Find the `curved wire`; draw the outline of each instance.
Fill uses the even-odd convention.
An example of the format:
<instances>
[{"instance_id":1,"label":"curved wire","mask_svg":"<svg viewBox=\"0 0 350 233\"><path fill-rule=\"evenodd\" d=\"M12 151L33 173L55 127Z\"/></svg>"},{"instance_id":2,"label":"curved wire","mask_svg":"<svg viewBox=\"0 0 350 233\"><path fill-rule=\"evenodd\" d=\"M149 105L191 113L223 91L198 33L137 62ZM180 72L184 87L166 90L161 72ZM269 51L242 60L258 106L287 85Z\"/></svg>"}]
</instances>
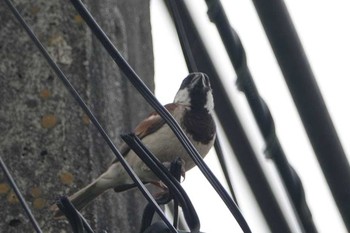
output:
<instances>
[{"instance_id":1,"label":"curved wire","mask_svg":"<svg viewBox=\"0 0 350 233\"><path fill-rule=\"evenodd\" d=\"M171 115L160 103L135 72L126 61L107 36L94 19L93 17L80 0L71 0L71 2L95 35L99 40L109 54L129 80L150 105L153 107L168 124L200 170L222 199L233 216L234 216L244 232L251 232L251 231L245 219L232 199L209 168L205 163L198 152L191 143L177 122Z\"/></svg>"},{"instance_id":2,"label":"curved wire","mask_svg":"<svg viewBox=\"0 0 350 233\"><path fill-rule=\"evenodd\" d=\"M122 138L129 146L155 174L162 180L169 190L175 200L178 200L184 211L184 215L187 223L190 228L193 232L197 232L200 228L200 224L198 216L190 200L181 185L177 180L163 164L145 147L141 141L135 134L131 133L132 134L127 134L121 135Z\"/></svg>"},{"instance_id":3,"label":"curved wire","mask_svg":"<svg viewBox=\"0 0 350 233\"><path fill-rule=\"evenodd\" d=\"M165 194L156 199L157 203L161 205L169 204L172 200L174 201L173 206L174 211L173 216L173 225L177 230L178 226L178 207L179 201L175 198L173 197L177 194L171 194L173 193L166 192ZM154 207L149 204L145 207L144 212L142 218L141 228L140 233L144 232L152 223L153 217L155 212ZM174 160L176 161L171 162L170 168L170 172L172 176L174 176L177 181L180 181L181 177L181 172L183 164L182 163L180 158L178 158Z\"/></svg>"}]
</instances>

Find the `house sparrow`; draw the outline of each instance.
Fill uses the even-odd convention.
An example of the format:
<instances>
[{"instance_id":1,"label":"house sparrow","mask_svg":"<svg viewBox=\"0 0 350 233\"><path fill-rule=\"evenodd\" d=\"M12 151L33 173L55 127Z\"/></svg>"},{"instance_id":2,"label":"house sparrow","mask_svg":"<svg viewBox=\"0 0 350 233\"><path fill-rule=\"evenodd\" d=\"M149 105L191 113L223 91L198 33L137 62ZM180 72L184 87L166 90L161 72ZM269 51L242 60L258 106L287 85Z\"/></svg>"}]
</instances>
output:
<instances>
[{"instance_id":1,"label":"house sparrow","mask_svg":"<svg viewBox=\"0 0 350 233\"><path fill-rule=\"evenodd\" d=\"M201 155L203 157L207 154L214 142L216 134L215 124L212 116L214 109L213 97L209 79L207 75L202 73L190 73L183 81L172 103L165 105L165 107L172 115L180 125L192 143ZM184 171L194 168L195 164L171 129L160 116L157 112L153 112L136 127L134 131L135 135L139 137L147 148L164 164L168 164L179 157L184 161L183 165ZM117 192L122 191L135 186L134 183L120 163L115 159L104 173L89 185L69 197L73 205L79 210L86 206L88 203L107 190L112 188ZM144 183L156 183L160 181L153 173L127 145L123 144L120 148L121 153L136 173ZM55 207L55 217L61 215L59 210Z\"/></svg>"}]
</instances>

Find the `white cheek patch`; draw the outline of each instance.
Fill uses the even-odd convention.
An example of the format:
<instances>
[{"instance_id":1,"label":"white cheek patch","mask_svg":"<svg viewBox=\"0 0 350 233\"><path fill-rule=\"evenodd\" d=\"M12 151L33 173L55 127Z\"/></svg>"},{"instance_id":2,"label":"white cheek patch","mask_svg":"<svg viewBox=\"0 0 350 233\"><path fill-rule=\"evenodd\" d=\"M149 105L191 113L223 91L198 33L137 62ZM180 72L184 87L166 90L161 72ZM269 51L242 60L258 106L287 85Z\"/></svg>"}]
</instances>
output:
<instances>
[{"instance_id":1,"label":"white cheek patch","mask_svg":"<svg viewBox=\"0 0 350 233\"><path fill-rule=\"evenodd\" d=\"M189 92L187 88L183 89L182 89L178 91L174 99L174 103L180 103L186 105L190 105L190 101Z\"/></svg>"},{"instance_id":2,"label":"white cheek patch","mask_svg":"<svg viewBox=\"0 0 350 233\"><path fill-rule=\"evenodd\" d=\"M212 91L208 91L207 94L207 101L205 106L204 107L211 113L213 113L214 107L214 102L213 98Z\"/></svg>"}]
</instances>

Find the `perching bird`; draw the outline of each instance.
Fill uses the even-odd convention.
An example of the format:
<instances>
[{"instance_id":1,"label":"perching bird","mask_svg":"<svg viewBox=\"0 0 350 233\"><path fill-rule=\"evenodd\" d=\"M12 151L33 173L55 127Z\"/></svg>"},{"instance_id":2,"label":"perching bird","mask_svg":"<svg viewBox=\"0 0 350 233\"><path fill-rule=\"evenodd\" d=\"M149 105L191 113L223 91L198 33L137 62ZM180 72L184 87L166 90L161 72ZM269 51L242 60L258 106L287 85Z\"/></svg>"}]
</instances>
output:
<instances>
[{"instance_id":1,"label":"perching bird","mask_svg":"<svg viewBox=\"0 0 350 233\"><path fill-rule=\"evenodd\" d=\"M165 107L172 115L180 125L190 140L203 158L208 153L214 142L216 134L216 129L212 114L213 115L214 106L212 92L208 76L202 73L190 73L183 81L172 103L165 105ZM134 132L142 141L147 148L163 163L169 163L180 157L184 163L184 170L186 171L194 167L194 163L173 132L157 112L153 112L136 127ZM116 191L122 191L134 186L134 183L122 166L117 160L114 160L107 170L93 182L68 198L79 211L94 199L107 190L112 188ZM139 177L145 183L156 183L160 181L153 173L127 145L123 144L120 151ZM56 207L55 216L62 215Z\"/></svg>"}]
</instances>

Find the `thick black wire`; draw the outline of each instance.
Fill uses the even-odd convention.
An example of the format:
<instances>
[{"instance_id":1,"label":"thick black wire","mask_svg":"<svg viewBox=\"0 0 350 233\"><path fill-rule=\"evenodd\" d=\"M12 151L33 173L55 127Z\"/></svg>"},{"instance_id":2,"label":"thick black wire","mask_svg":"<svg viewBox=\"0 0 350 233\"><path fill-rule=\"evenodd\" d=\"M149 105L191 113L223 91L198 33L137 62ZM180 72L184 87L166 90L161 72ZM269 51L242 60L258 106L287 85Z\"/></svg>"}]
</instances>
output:
<instances>
[{"instance_id":1,"label":"thick black wire","mask_svg":"<svg viewBox=\"0 0 350 233\"><path fill-rule=\"evenodd\" d=\"M157 212L165 223L166 223L172 232L176 233L176 230L168 220L161 209L147 189L118 150L97 119L82 99L78 93L61 70L53 60L36 36L27 24L15 7L10 0L6 0L7 3L19 22L23 27L40 51L56 74L61 80L65 86L84 111L100 133L112 151L130 176L136 184L147 200L153 204Z\"/></svg>"},{"instance_id":2,"label":"thick black wire","mask_svg":"<svg viewBox=\"0 0 350 233\"><path fill-rule=\"evenodd\" d=\"M175 197L177 193L173 194L169 192L167 192L162 195L156 199L157 203L161 205L169 204L172 200L173 201L173 205L172 206L174 210L173 217L173 224L176 229L178 229L178 201ZM152 223L153 218L155 211L153 207L149 203L145 208L143 213L140 231L141 233L145 231ZM181 172L183 164L182 163L180 158L178 158L171 162L170 168L170 172L172 176L174 176L177 181L180 182L181 176ZM146 154L145 156L148 158ZM157 169L159 169L158 166Z\"/></svg>"},{"instance_id":3,"label":"thick black wire","mask_svg":"<svg viewBox=\"0 0 350 233\"><path fill-rule=\"evenodd\" d=\"M173 196L173 198L177 200L181 203L186 221L191 230L195 232L199 230L200 224L198 216L189 198L179 182L177 180L163 164L159 161L157 157L152 154L143 144L141 140L132 133L128 134L121 135L122 138L129 146L141 159L163 182L168 188Z\"/></svg>"},{"instance_id":4,"label":"thick black wire","mask_svg":"<svg viewBox=\"0 0 350 233\"><path fill-rule=\"evenodd\" d=\"M169 9L173 17L174 22L179 39L182 49L187 66L189 72L196 72L200 71L198 70L196 62L191 51L191 49L181 18L176 2L172 0L167 0L166 2L168 3Z\"/></svg>"},{"instance_id":5,"label":"thick black wire","mask_svg":"<svg viewBox=\"0 0 350 233\"><path fill-rule=\"evenodd\" d=\"M191 47L192 52L196 60L197 66L211 77L211 83L213 87L213 91L215 106L215 110L218 114L217 116L221 124L231 146L252 190L257 201L272 232L278 233L282 232L286 233L291 231L278 204L259 162L256 154L253 150L250 143L230 100L207 51L190 15L184 0L177 0L178 6Z\"/></svg>"},{"instance_id":6,"label":"thick black wire","mask_svg":"<svg viewBox=\"0 0 350 233\"><path fill-rule=\"evenodd\" d=\"M216 191L222 199L232 214L234 216L244 232L251 232L251 231L243 216L232 199L209 168L204 162L197 150L196 150L171 114L164 108L138 76L135 72L125 60L100 27L80 0L70 0L95 35L100 41L112 58L118 65L129 80L139 92L146 100L160 115L168 124L198 167Z\"/></svg>"},{"instance_id":7,"label":"thick black wire","mask_svg":"<svg viewBox=\"0 0 350 233\"><path fill-rule=\"evenodd\" d=\"M307 134L326 180L348 231L350 233L350 166L349 161L335 128L321 92L314 75L301 41L299 37L285 3L283 0L268 0L264 1L256 0L252 0L280 68ZM331 42L320 47L321 52L324 48L332 48L333 43ZM320 24L324 29L324 35L331 33L324 24ZM339 57L324 56L324 60L330 60L339 59ZM333 74L328 77L332 78Z\"/></svg>"},{"instance_id":8,"label":"thick black wire","mask_svg":"<svg viewBox=\"0 0 350 233\"><path fill-rule=\"evenodd\" d=\"M172 162L170 169L170 172L179 183L181 180L181 175L182 169L184 164L182 162L180 158L177 158L176 160ZM173 224L175 228L178 228L179 220L179 201L175 198L173 198L174 202L173 203L173 220L174 218ZM189 197L188 200L190 200ZM195 209L194 210L195 212ZM199 222L199 219L198 220Z\"/></svg>"},{"instance_id":9,"label":"thick black wire","mask_svg":"<svg viewBox=\"0 0 350 233\"><path fill-rule=\"evenodd\" d=\"M85 229L88 233L94 233L94 232L85 219L75 208L72 203L71 203L67 197L64 196L59 198L56 202L57 206L66 217L71 225L72 229L74 233L85 233Z\"/></svg>"},{"instance_id":10,"label":"thick black wire","mask_svg":"<svg viewBox=\"0 0 350 233\"><path fill-rule=\"evenodd\" d=\"M183 23L177 4L179 4L179 1L170 0L166 0L166 3L170 12L172 15L178 36L181 46L186 63L189 72L198 72L199 70L196 61L192 52L190 44ZM218 137L216 137L214 145L215 150L221 167L223 172L231 194L238 207L237 199L235 195L233 187L232 182L229 175L227 166L226 166L224 157Z\"/></svg>"},{"instance_id":11,"label":"thick black wire","mask_svg":"<svg viewBox=\"0 0 350 233\"><path fill-rule=\"evenodd\" d=\"M237 33L235 31L230 25L223 8L219 0L206 0L208 7L208 13L209 17L215 24L220 34L228 54L237 73L237 84L239 89L245 94L256 121L262 134L266 144L266 149L265 153L274 161L281 177L284 185L288 194L296 216L303 231L310 233L317 232L317 230L313 222L311 214L306 201L304 192L301 181L293 168L291 167L276 135L274 121L271 115L268 107L264 101L260 96L248 67L244 48Z\"/></svg>"},{"instance_id":12,"label":"thick black wire","mask_svg":"<svg viewBox=\"0 0 350 233\"><path fill-rule=\"evenodd\" d=\"M59 198L56 202L57 205L61 211L66 217L70 223L75 233L86 233L84 232L90 233L94 233L93 229L91 227L88 223L87 221L81 214L74 206L66 196L64 196Z\"/></svg>"},{"instance_id":13,"label":"thick black wire","mask_svg":"<svg viewBox=\"0 0 350 233\"><path fill-rule=\"evenodd\" d=\"M42 231L38 223L32 213L20 191L17 186L13 178L6 165L0 155L0 164L5 175L10 183L11 186L19 200L27 215L29 219L36 231L36 232L41 233L42 233Z\"/></svg>"}]
</instances>

